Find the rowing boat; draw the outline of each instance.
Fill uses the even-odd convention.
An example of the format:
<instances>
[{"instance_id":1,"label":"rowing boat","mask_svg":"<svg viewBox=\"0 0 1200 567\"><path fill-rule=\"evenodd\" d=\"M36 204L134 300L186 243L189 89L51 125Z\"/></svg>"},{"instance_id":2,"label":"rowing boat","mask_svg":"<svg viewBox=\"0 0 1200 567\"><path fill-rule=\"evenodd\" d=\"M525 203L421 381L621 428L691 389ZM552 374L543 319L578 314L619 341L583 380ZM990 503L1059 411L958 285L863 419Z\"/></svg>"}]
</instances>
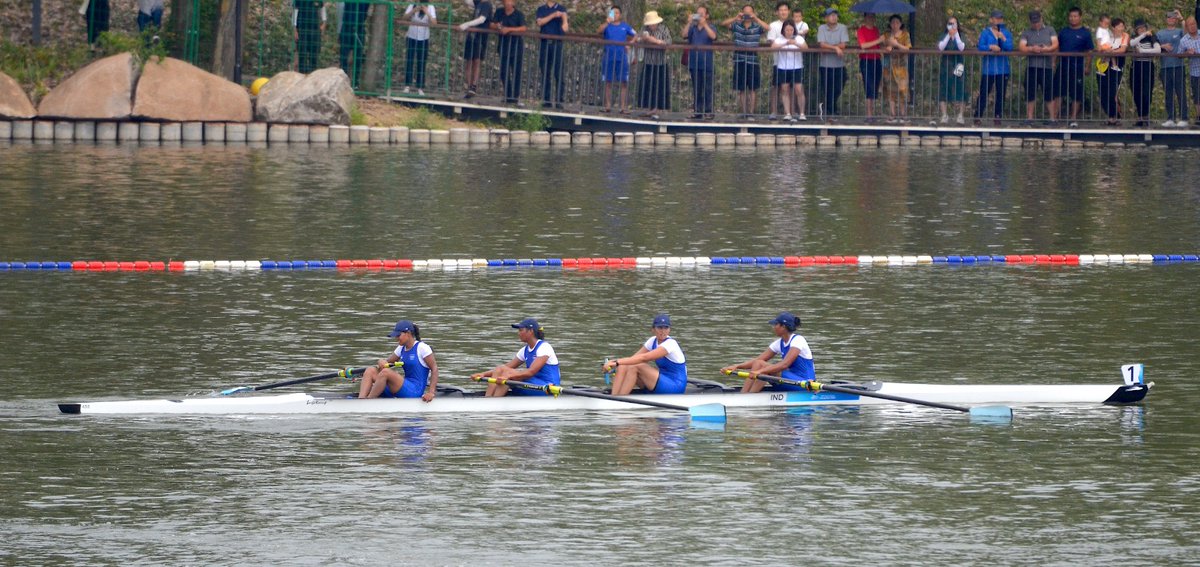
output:
<instances>
[{"instance_id":1,"label":"rowing boat","mask_svg":"<svg viewBox=\"0 0 1200 567\"><path fill-rule=\"evenodd\" d=\"M418 399L353 399L342 393L299 393L237 397L206 397L66 403L58 404L60 411L69 414L315 414L338 413L363 414L508 413L654 409L626 402L575 396L517 396L486 398L479 392L469 392L459 388L444 388L430 404ZM840 387L936 402L962 404L1128 404L1142 401L1153 384L1136 383L1121 385L955 385L884 382L835 382ZM733 408L896 404L892 401L840 392L770 391L744 395L717 382L702 382L691 384L688 393L671 395L633 394L630 398L691 407L703 404L717 403Z\"/></svg>"}]
</instances>

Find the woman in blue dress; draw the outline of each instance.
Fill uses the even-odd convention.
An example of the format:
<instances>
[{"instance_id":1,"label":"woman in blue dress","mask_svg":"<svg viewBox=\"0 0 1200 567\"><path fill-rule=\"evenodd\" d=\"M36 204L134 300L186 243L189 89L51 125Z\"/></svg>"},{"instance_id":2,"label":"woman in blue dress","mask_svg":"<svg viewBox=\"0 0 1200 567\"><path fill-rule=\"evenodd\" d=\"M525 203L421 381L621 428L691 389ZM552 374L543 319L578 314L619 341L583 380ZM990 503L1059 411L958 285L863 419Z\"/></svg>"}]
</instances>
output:
<instances>
[{"instance_id":1,"label":"woman in blue dress","mask_svg":"<svg viewBox=\"0 0 1200 567\"><path fill-rule=\"evenodd\" d=\"M770 321L777 338L764 352L757 357L735 365L725 367L723 371L730 373L740 370L747 370L751 376L745 380L741 393L752 393L762 391L769 383L756 379L758 375L778 376L792 380L803 381L815 380L815 375L812 353L805 338L795 332L801 323L800 319L786 310ZM771 386L772 390L798 391L804 389L797 386L776 384ZM774 364L768 362L777 355L782 359Z\"/></svg>"},{"instance_id":2,"label":"woman in blue dress","mask_svg":"<svg viewBox=\"0 0 1200 567\"><path fill-rule=\"evenodd\" d=\"M472 375L473 379L490 378L521 381L537 385L551 384L557 386L561 384L558 359L552 346L544 340L544 330L535 319L527 318L511 326L518 330L518 338L525 344L509 362L492 370ZM548 395L541 391L511 387L501 384L489 384L485 396L490 397L501 397L509 394L518 395Z\"/></svg>"},{"instance_id":3,"label":"woman in blue dress","mask_svg":"<svg viewBox=\"0 0 1200 567\"><path fill-rule=\"evenodd\" d=\"M652 325L654 336L650 337L636 353L628 357L606 360L603 367L605 372L614 372L612 391L612 395L627 395L636 388L643 388L654 394L683 394L687 384L686 358L678 342L670 336L671 324L669 316L665 314L659 314L654 319Z\"/></svg>"},{"instance_id":4,"label":"woman in blue dress","mask_svg":"<svg viewBox=\"0 0 1200 567\"><path fill-rule=\"evenodd\" d=\"M419 329L411 320L401 320L395 326L389 337L395 338L398 344L397 348L385 359L379 359L376 366L368 368L363 374L358 398L421 398L426 402L432 401L436 392L438 376L437 364L432 349L420 339ZM387 365L401 361L403 375Z\"/></svg>"}]
</instances>

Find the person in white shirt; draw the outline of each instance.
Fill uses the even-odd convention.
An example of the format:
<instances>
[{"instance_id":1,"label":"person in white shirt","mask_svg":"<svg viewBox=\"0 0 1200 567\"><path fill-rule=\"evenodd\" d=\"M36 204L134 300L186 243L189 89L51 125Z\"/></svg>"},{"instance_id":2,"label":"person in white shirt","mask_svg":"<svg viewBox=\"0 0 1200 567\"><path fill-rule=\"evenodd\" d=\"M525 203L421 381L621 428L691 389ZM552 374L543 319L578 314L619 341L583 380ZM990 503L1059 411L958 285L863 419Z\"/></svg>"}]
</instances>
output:
<instances>
[{"instance_id":1,"label":"person in white shirt","mask_svg":"<svg viewBox=\"0 0 1200 567\"><path fill-rule=\"evenodd\" d=\"M417 94L424 95L423 89L425 85L426 65L429 47L430 30L429 26L437 24L436 8L425 0L419 0L419 3L408 5L404 13L411 21L406 34L405 94L415 87Z\"/></svg>"},{"instance_id":2,"label":"person in white shirt","mask_svg":"<svg viewBox=\"0 0 1200 567\"><path fill-rule=\"evenodd\" d=\"M803 75L803 54L799 51L807 46L804 38L796 34L795 24L791 21L785 21L782 26L781 35L772 42L772 46L780 50L776 55L776 67L773 84L778 84L785 114L784 121L791 122L807 119L804 112ZM799 89L799 105L794 108L798 116L793 117L793 103L795 99L792 89Z\"/></svg>"},{"instance_id":3,"label":"person in white shirt","mask_svg":"<svg viewBox=\"0 0 1200 567\"><path fill-rule=\"evenodd\" d=\"M789 20L790 10L790 4L785 0L781 0L776 5L775 11L777 19L769 24L766 37L768 44L773 44L774 41L780 37L783 23ZM769 120L776 120L777 116L776 112L777 108L784 108L780 95L782 91L782 85L773 82L769 91L769 103L768 108Z\"/></svg>"},{"instance_id":4,"label":"person in white shirt","mask_svg":"<svg viewBox=\"0 0 1200 567\"><path fill-rule=\"evenodd\" d=\"M606 360L603 366L605 373L614 372L611 395L629 395L636 386L655 394L683 394L687 384L686 358L678 342L670 336L671 324L669 316L665 314L658 314L652 322L653 336L648 339L636 353L628 357Z\"/></svg>"}]
</instances>

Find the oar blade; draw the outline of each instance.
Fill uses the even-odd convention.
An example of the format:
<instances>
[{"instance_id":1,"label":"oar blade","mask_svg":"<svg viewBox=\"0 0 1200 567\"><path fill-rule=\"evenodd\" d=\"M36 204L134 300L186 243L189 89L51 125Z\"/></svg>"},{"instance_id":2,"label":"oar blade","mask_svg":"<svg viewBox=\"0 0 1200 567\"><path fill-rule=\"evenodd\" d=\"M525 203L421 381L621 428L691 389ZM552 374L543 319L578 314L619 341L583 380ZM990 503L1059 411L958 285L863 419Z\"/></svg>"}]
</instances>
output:
<instances>
[{"instance_id":1,"label":"oar blade","mask_svg":"<svg viewBox=\"0 0 1200 567\"><path fill-rule=\"evenodd\" d=\"M233 395L238 393L250 391L254 390L254 388L250 386L242 386L225 390L224 389L221 393L222 396L226 396Z\"/></svg>"},{"instance_id":2,"label":"oar blade","mask_svg":"<svg viewBox=\"0 0 1200 567\"><path fill-rule=\"evenodd\" d=\"M688 408L691 419L695 421L714 423L726 423L726 408L723 404L717 403L709 403L700 405L692 406Z\"/></svg>"},{"instance_id":3,"label":"oar blade","mask_svg":"<svg viewBox=\"0 0 1200 567\"><path fill-rule=\"evenodd\" d=\"M991 421L1011 421L1013 418L1013 411L1011 407L1000 405L992 406L976 406L970 408L969 413L971 419L975 419Z\"/></svg>"}]
</instances>

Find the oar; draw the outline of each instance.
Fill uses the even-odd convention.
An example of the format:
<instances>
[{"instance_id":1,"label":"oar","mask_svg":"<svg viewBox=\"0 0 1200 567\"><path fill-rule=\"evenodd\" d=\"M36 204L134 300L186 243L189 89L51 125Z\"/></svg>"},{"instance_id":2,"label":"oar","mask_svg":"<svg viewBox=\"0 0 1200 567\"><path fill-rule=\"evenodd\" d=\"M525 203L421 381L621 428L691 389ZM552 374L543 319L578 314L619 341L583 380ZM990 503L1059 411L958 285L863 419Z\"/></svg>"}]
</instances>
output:
<instances>
[{"instance_id":1,"label":"oar","mask_svg":"<svg viewBox=\"0 0 1200 567\"><path fill-rule=\"evenodd\" d=\"M827 391L875 398L957 411L967 413L972 417L995 419L1012 419L1013 412L1010 407L1001 405L989 406L966 407L922 400L826 384L814 381L801 381L759 374L754 378L766 382L800 387L812 392ZM750 378L750 373L746 371L725 371L726 374L735 374L739 377Z\"/></svg>"},{"instance_id":2,"label":"oar","mask_svg":"<svg viewBox=\"0 0 1200 567\"><path fill-rule=\"evenodd\" d=\"M228 389L221 392L221 395L227 396L243 392L264 390L288 386L340 377L345 378L349 378L361 374L371 367L353 368L348 367L337 371L319 375L263 385L253 386L244 386ZM400 367L404 363L396 362L387 364L388 368Z\"/></svg>"},{"instance_id":3,"label":"oar","mask_svg":"<svg viewBox=\"0 0 1200 567\"><path fill-rule=\"evenodd\" d=\"M688 412L692 420L699 421L724 423L726 419L726 409L724 405L719 403L711 403L693 406L689 407L635 398L624 397L562 387L548 384L540 385L513 380L490 378L473 378L474 380L524 389L541 391L556 397L563 394L629 403Z\"/></svg>"}]
</instances>

